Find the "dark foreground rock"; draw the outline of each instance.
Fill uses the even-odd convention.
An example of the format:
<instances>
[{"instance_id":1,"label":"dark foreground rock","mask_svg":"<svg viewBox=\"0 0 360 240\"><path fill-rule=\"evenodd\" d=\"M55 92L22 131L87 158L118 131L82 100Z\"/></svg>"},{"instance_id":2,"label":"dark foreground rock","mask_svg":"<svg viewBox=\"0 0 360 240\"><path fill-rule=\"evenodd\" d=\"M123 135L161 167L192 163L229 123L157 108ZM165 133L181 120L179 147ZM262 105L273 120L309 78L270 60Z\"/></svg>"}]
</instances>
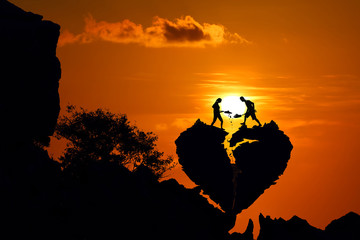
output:
<instances>
[{"instance_id":1,"label":"dark foreground rock","mask_svg":"<svg viewBox=\"0 0 360 240\"><path fill-rule=\"evenodd\" d=\"M310 225L307 221L300 218L296 216L287 221L281 218L277 219L271 219L268 215L266 218L262 215L259 216L260 228L260 233L257 240L301 240L305 239L310 240L336 240L341 239L352 240L356 240L360 239L360 234L359 230L360 226L360 216L353 212L351 212L346 215L338 219L333 221L323 230L314 227Z\"/></svg>"},{"instance_id":2,"label":"dark foreground rock","mask_svg":"<svg viewBox=\"0 0 360 240\"><path fill-rule=\"evenodd\" d=\"M182 166L185 172L193 182L201 187L204 191L204 193L209 195L213 201L219 204L224 211L231 212L233 201L233 170L230 164L230 160L223 145L225 138L228 133L218 128L207 125L198 120L193 126L182 133L175 142L177 147L176 151L179 158L179 162Z\"/></svg>"},{"instance_id":3,"label":"dark foreground rock","mask_svg":"<svg viewBox=\"0 0 360 240\"><path fill-rule=\"evenodd\" d=\"M229 240L254 240L253 233L254 225L252 220L250 218L248 224L248 225L244 233L241 233L235 232L230 235Z\"/></svg>"},{"instance_id":4,"label":"dark foreground rock","mask_svg":"<svg viewBox=\"0 0 360 240\"><path fill-rule=\"evenodd\" d=\"M1 133L0 142L5 142L14 141L19 142L36 138L42 141L46 144L49 141L48 136L52 135L56 124L58 115L60 110L58 88L61 75L60 63L56 55L56 48L59 35L60 26L49 21L42 20L42 16L28 12L26 12L5 0L0 0L0 81L1 85L0 96L0 110L1 114L0 123L0 131Z\"/></svg>"},{"instance_id":5,"label":"dark foreground rock","mask_svg":"<svg viewBox=\"0 0 360 240\"><path fill-rule=\"evenodd\" d=\"M333 240L338 239L344 239L351 240L360 239L360 215L356 213L352 212L350 212L344 216L331 222L325 229L326 234L328 238L329 239Z\"/></svg>"},{"instance_id":6,"label":"dark foreground rock","mask_svg":"<svg viewBox=\"0 0 360 240\"><path fill-rule=\"evenodd\" d=\"M260 228L260 232L257 240L286 240L284 239L291 240L295 240L305 239L310 240L314 239L320 240L324 239L325 236L322 230L314 227L309 224L306 220L301 219L296 216L287 221L281 218L277 219L272 219L268 216L265 218L261 213L259 217Z\"/></svg>"},{"instance_id":7,"label":"dark foreground rock","mask_svg":"<svg viewBox=\"0 0 360 240\"><path fill-rule=\"evenodd\" d=\"M82 167L80 172L76 173L61 169L58 163L49 158L47 152L36 146L30 144L21 147L21 152L6 151L0 162L0 187L2 195L0 202L1 220L0 235L4 240L8 235L15 239L151 239L209 239L213 240L226 239L233 224L234 219L208 203L207 199L201 196L198 189L188 189L181 185L174 179L159 182L150 169L143 167L138 168L136 172L131 172L126 168L113 163L99 162L90 162Z\"/></svg>"},{"instance_id":8,"label":"dark foreground rock","mask_svg":"<svg viewBox=\"0 0 360 240\"><path fill-rule=\"evenodd\" d=\"M282 175L286 168L293 147L288 136L281 131L275 122L271 121L262 127L247 128L243 127L233 134L230 142L230 146L236 146L236 144L244 141L245 140L254 140L256 141L242 143L232 152L236 160L235 165L240 172L236 177L237 181L236 192L236 203L233 211L238 212L249 207L260 196L264 193L264 191L276 183L276 180Z\"/></svg>"},{"instance_id":9,"label":"dark foreground rock","mask_svg":"<svg viewBox=\"0 0 360 240\"><path fill-rule=\"evenodd\" d=\"M236 160L235 164L231 164L226 150L223 145L225 138L228 133L218 128L210 126L198 120L194 125L182 133L176 141L179 162L190 179L200 186L209 197L220 205L224 211L234 214L240 213L244 209L248 208L266 189L273 185L286 168L290 155L292 149L292 145L289 139L278 127L274 121L261 127L257 127L251 128L243 127L233 134L230 140L230 146L235 148L233 154ZM250 143L243 140L256 140Z\"/></svg>"}]
</instances>

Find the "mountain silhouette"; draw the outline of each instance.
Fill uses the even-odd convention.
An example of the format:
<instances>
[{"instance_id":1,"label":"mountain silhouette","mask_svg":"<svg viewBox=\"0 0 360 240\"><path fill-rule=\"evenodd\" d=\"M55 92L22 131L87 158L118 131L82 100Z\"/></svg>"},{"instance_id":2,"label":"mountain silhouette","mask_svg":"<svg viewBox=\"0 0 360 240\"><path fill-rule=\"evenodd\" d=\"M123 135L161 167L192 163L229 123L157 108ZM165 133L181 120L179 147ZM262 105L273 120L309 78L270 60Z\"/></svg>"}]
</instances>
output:
<instances>
[{"instance_id":1,"label":"mountain silhouette","mask_svg":"<svg viewBox=\"0 0 360 240\"><path fill-rule=\"evenodd\" d=\"M285 170L293 147L289 139L278 127L273 121L261 127L248 128L244 126L231 136L230 143L231 147L238 145L233 152L235 159L235 164L231 164L226 150L223 144L228 133L218 128L210 126L198 120L193 126L181 133L176 142L179 162L190 179L200 186L211 199L220 205L223 210L230 213L236 214L249 207L265 190L275 183L278 178ZM255 142L247 142L243 143L244 139L251 140Z\"/></svg>"},{"instance_id":2,"label":"mountain silhouette","mask_svg":"<svg viewBox=\"0 0 360 240\"><path fill-rule=\"evenodd\" d=\"M325 229L326 234L328 238L329 239L333 240L338 239L344 239L351 240L360 239L360 215L356 213L352 212L349 212L349 213L342 217L338 219L332 221Z\"/></svg>"},{"instance_id":3,"label":"mountain silhouette","mask_svg":"<svg viewBox=\"0 0 360 240\"><path fill-rule=\"evenodd\" d=\"M359 230L360 224L360 215L353 212L351 212L338 219L333 221L323 230L314 227L310 225L307 221L300 218L296 216L287 221L281 218L277 219L272 219L268 216L265 218L261 213L259 217L260 227L260 232L257 240L300 240L304 239L313 240L336 240L340 239L353 240L360 239L360 234Z\"/></svg>"}]
</instances>

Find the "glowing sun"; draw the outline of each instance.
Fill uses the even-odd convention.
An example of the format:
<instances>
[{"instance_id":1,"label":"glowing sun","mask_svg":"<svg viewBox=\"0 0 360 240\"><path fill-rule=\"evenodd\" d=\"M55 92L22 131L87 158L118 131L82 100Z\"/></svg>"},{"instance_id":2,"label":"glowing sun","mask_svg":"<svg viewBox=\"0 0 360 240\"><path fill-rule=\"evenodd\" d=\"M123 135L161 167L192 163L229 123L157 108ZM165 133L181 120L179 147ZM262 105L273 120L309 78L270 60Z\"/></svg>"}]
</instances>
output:
<instances>
[{"instance_id":1,"label":"glowing sun","mask_svg":"<svg viewBox=\"0 0 360 240\"><path fill-rule=\"evenodd\" d=\"M224 111L228 111L232 113L230 114L224 113L228 116L232 118L237 114L239 115L243 115L245 113L246 109L246 105L242 102L241 103L240 97L236 96L229 96L222 98L221 106L221 110Z\"/></svg>"}]
</instances>

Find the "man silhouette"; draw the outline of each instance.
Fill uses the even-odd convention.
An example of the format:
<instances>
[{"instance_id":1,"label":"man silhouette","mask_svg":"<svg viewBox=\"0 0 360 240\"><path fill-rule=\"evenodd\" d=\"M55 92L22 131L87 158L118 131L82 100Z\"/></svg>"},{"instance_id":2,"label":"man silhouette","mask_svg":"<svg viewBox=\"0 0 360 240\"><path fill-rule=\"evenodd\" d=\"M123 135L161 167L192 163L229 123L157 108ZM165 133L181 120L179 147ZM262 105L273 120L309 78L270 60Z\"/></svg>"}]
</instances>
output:
<instances>
[{"instance_id":1,"label":"man silhouette","mask_svg":"<svg viewBox=\"0 0 360 240\"><path fill-rule=\"evenodd\" d=\"M242 124L242 125L246 125L246 120L250 115L254 121L255 120L258 123L260 127L262 126L260 122L257 118L255 112L256 112L254 103L252 101L248 100L247 100L242 96L241 95L240 100L243 102L245 102L247 109L247 110L245 114L244 121Z\"/></svg>"},{"instance_id":2,"label":"man silhouette","mask_svg":"<svg viewBox=\"0 0 360 240\"><path fill-rule=\"evenodd\" d=\"M214 117L213 118L213 122L211 124L212 127L213 125L217 119L219 119L221 123L221 129L223 129L223 120L220 114L220 108L219 103L223 100L220 98L218 98L212 106L213 110Z\"/></svg>"}]
</instances>

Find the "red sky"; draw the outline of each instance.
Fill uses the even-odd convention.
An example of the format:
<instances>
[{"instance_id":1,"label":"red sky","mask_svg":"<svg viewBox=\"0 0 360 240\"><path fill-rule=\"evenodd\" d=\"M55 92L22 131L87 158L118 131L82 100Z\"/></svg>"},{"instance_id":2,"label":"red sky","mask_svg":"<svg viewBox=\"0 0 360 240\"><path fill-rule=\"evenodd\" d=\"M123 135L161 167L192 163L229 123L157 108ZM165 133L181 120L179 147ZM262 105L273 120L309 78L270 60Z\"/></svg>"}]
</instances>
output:
<instances>
[{"instance_id":1,"label":"red sky","mask_svg":"<svg viewBox=\"0 0 360 240\"><path fill-rule=\"evenodd\" d=\"M260 212L266 215L288 219L295 214L317 227L323 228L332 220L352 211L360 213L360 161L359 145L360 126L359 122L360 110L360 2L356 0L313 0L309 1L269 0L248 1L240 0L207 1L124 0L29 0L25 1L14 0L10 1L27 11L41 14L45 18L61 25L61 36L57 53L62 65L63 74L60 83L61 106L63 110L68 103L89 109L106 108L114 112L127 114L131 121L143 130L155 132L159 137L158 145L160 150L176 157L174 140L199 118L206 123L211 123L212 115L211 104L219 97L244 95L255 102L260 122L276 121L281 129L290 137L294 147L288 167L276 185L267 190L250 208L239 215L234 231L244 231L249 217L256 221ZM187 187L193 186L179 166L169 174ZM224 127L231 130L231 123L225 118Z\"/></svg>"}]
</instances>

